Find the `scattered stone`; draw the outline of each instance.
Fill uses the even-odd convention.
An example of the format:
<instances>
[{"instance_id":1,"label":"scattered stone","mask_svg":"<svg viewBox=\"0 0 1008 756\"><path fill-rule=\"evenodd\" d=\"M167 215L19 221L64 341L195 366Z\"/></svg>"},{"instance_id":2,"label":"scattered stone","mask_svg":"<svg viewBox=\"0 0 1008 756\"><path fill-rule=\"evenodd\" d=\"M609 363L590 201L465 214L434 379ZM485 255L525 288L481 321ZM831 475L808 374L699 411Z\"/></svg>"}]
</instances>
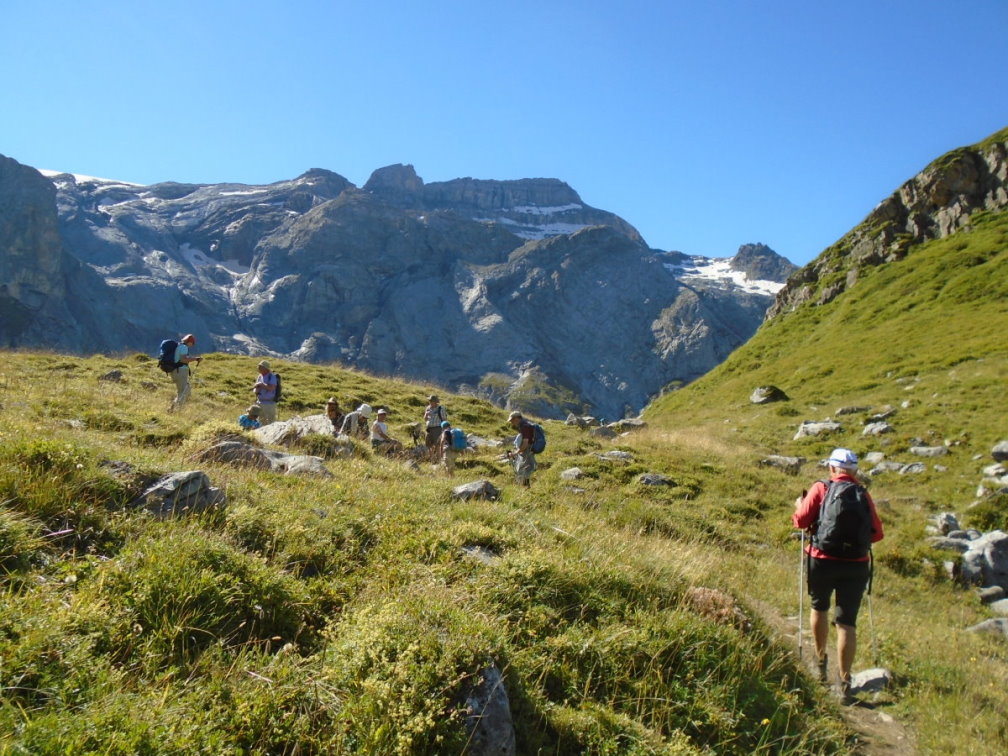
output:
<instances>
[{"instance_id":1,"label":"scattered stone","mask_svg":"<svg viewBox=\"0 0 1008 756\"><path fill-rule=\"evenodd\" d=\"M633 455L628 452L617 450L611 450L603 453L596 453L595 456L602 460L611 461L617 461L626 463L633 460Z\"/></svg>"},{"instance_id":2,"label":"scattered stone","mask_svg":"<svg viewBox=\"0 0 1008 756\"><path fill-rule=\"evenodd\" d=\"M647 427L647 423L639 418L627 418L611 423L607 426L619 434L628 432L641 430Z\"/></svg>"},{"instance_id":3,"label":"scattered stone","mask_svg":"<svg viewBox=\"0 0 1008 756\"><path fill-rule=\"evenodd\" d=\"M1008 474L1008 469L1003 463L996 463L985 467L981 470L984 477L993 478L999 478L1007 474Z\"/></svg>"},{"instance_id":4,"label":"scattered stone","mask_svg":"<svg viewBox=\"0 0 1008 756\"><path fill-rule=\"evenodd\" d=\"M1008 591L1008 535L999 529L985 534L976 540L965 542L968 547L962 558L962 579L968 584L978 584L985 587L997 585Z\"/></svg>"},{"instance_id":5,"label":"scattered stone","mask_svg":"<svg viewBox=\"0 0 1008 756\"><path fill-rule=\"evenodd\" d=\"M1008 599L1002 599L991 602L988 607L995 613L1008 616Z\"/></svg>"},{"instance_id":6,"label":"scattered stone","mask_svg":"<svg viewBox=\"0 0 1008 756\"><path fill-rule=\"evenodd\" d=\"M954 513L948 512L943 512L931 517L932 521L936 524L943 535L948 535L952 531L959 529L959 523Z\"/></svg>"},{"instance_id":7,"label":"scattered stone","mask_svg":"<svg viewBox=\"0 0 1008 756\"><path fill-rule=\"evenodd\" d=\"M845 406L837 409L834 414L838 416L853 414L858 414L863 412L867 412L870 408L869 407L855 406Z\"/></svg>"},{"instance_id":8,"label":"scattered stone","mask_svg":"<svg viewBox=\"0 0 1008 756\"><path fill-rule=\"evenodd\" d=\"M901 473L905 466L904 464L892 461L883 461L868 471L868 476L874 476L882 473L891 472Z\"/></svg>"},{"instance_id":9,"label":"scattered stone","mask_svg":"<svg viewBox=\"0 0 1008 756\"><path fill-rule=\"evenodd\" d=\"M793 439L796 440L807 437L815 437L832 433L842 432L842 428L841 424L830 420L820 422L810 421L803 421L800 426Z\"/></svg>"},{"instance_id":10,"label":"scattered stone","mask_svg":"<svg viewBox=\"0 0 1008 756\"><path fill-rule=\"evenodd\" d=\"M332 436L333 430L332 423L324 413L302 417L297 415L287 420L274 422L251 431L253 437L260 443L267 445L275 445L290 446L305 436L312 434Z\"/></svg>"},{"instance_id":11,"label":"scattered stone","mask_svg":"<svg viewBox=\"0 0 1008 756\"><path fill-rule=\"evenodd\" d=\"M895 430L889 423L882 421L867 423L862 431L862 435L867 436L877 436L888 433L892 433Z\"/></svg>"},{"instance_id":12,"label":"scattered stone","mask_svg":"<svg viewBox=\"0 0 1008 756\"><path fill-rule=\"evenodd\" d=\"M893 679L892 674L888 669L882 668L872 668L853 674L851 680L851 693L881 692L891 685Z\"/></svg>"},{"instance_id":13,"label":"scattered stone","mask_svg":"<svg viewBox=\"0 0 1008 756\"><path fill-rule=\"evenodd\" d=\"M795 475L799 473L802 466L806 460L801 457L796 457L776 455L771 455L757 462L759 465L775 467L781 469L790 474Z\"/></svg>"},{"instance_id":14,"label":"scattered stone","mask_svg":"<svg viewBox=\"0 0 1008 756\"><path fill-rule=\"evenodd\" d=\"M308 455L294 455L258 447L240 440L225 440L190 456L194 461L224 463L239 467L258 469L287 474L308 475L323 477L332 477L321 458Z\"/></svg>"},{"instance_id":15,"label":"scattered stone","mask_svg":"<svg viewBox=\"0 0 1008 756\"><path fill-rule=\"evenodd\" d=\"M113 370L98 377L99 381L119 383L125 382L121 370Z\"/></svg>"},{"instance_id":16,"label":"scattered stone","mask_svg":"<svg viewBox=\"0 0 1008 756\"><path fill-rule=\"evenodd\" d=\"M897 411L892 407L887 405L879 409L879 412L873 414L867 417L865 421L866 424L876 422L881 422L886 420L895 415Z\"/></svg>"},{"instance_id":17,"label":"scattered stone","mask_svg":"<svg viewBox=\"0 0 1008 756\"><path fill-rule=\"evenodd\" d=\"M563 480L576 480L584 477L584 473L579 467L572 467L560 473L560 478Z\"/></svg>"},{"instance_id":18,"label":"scattered stone","mask_svg":"<svg viewBox=\"0 0 1008 756\"><path fill-rule=\"evenodd\" d=\"M970 542L961 539L951 538L944 536L933 536L926 539L930 546L936 549L956 552L964 554L970 549Z\"/></svg>"},{"instance_id":19,"label":"scattered stone","mask_svg":"<svg viewBox=\"0 0 1008 756\"><path fill-rule=\"evenodd\" d=\"M874 451L865 454L862 460L864 464L869 464L874 465L880 463L886 458L884 452Z\"/></svg>"},{"instance_id":20,"label":"scattered stone","mask_svg":"<svg viewBox=\"0 0 1008 756\"><path fill-rule=\"evenodd\" d=\"M991 454L995 461L1000 462L1004 462L1008 461L1008 440L1002 440L995 445L991 450Z\"/></svg>"},{"instance_id":21,"label":"scattered stone","mask_svg":"<svg viewBox=\"0 0 1008 756\"><path fill-rule=\"evenodd\" d=\"M749 400L753 404L764 404L781 401L789 401L789 398L784 391L777 387L772 385L756 387L751 394Z\"/></svg>"},{"instance_id":22,"label":"scattered stone","mask_svg":"<svg viewBox=\"0 0 1008 756\"><path fill-rule=\"evenodd\" d=\"M474 449L485 448L498 448L504 445L505 441L494 439L492 440L477 436L473 434L467 434L467 442L469 446Z\"/></svg>"},{"instance_id":23,"label":"scattered stone","mask_svg":"<svg viewBox=\"0 0 1008 756\"><path fill-rule=\"evenodd\" d=\"M582 428L586 428L587 424L584 422L583 418L577 416L572 413L568 415L565 421L565 425L570 426Z\"/></svg>"},{"instance_id":24,"label":"scattered stone","mask_svg":"<svg viewBox=\"0 0 1008 756\"><path fill-rule=\"evenodd\" d=\"M913 474L919 474L925 472L927 468L923 463L912 463L903 466L899 473L900 475Z\"/></svg>"},{"instance_id":25,"label":"scattered stone","mask_svg":"<svg viewBox=\"0 0 1008 756\"><path fill-rule=\"evenodd\" d=\"M481 671L479 683L472 687L465 697L466 712L465 729L469 737L464 751L471 756L514 756L516 752L516 741L509 701L501 674L494 664Z\"/></svg>"},{"instance_id":26,"label":"scattered stone","mask_svg":"<svg viewBox=\"0 0 1008 756\"><path fill-rule=\"evenodd\" d=\"M637 477L639 484L651 486L666 486L673 487L677 485L675 481L667 476L659 473L644 473Z\"/></svg>"},{"instance_id":27,"label":"scattered stone","mask_svg":"<svg viewBox=\"0 0 1008 756\"><path fill-rule=\"evenodd\" d=\"M943 446L912 446L909 450L910 453L917 456L930 457L936 457L943 456L948 454L948 449Z\"/></svg>"},{"instance_id":28,"label":"scattered stone","mask_svg":"<svg viewBox=\"0 0 1008 756\"><path fill-rule=\"evenodd\" d=\"M983 632L998 635L1007 640L1008 640L1008 618L995 618L988 619L970 627L966 628L967 632Z\"/></svg>"},{"instance_id":29,"label":"scattered stone","mask_svg":"<svg viewBox=\"0 0 1008 756\"><path fill-rule=\"evenodd\" d=\"M482 546L476 545L467 545L460 548L464 556L486 565L491 565L499 561L500 557L492 551Z\"/></svg>"},{"instance_id":30,"label":"scattered stone","mask_svg":"<svg viewBox=\"0 0 1008 756\"><path fill-rule=\"evenodd\" d=\"M499 498L500 492L489 480L482 479L480 480L457 486L452 490L451 497L455 499L470 500L468 499L479 498L491 500L495 500Z\"/></svg>"},{"instance_id":31,"label":"scattered stone","mask_svg":"<svg viewBox=\"0 0 1008 756\"><path fill-rule=\"evenodd\" d=\"M617 437L617 433L610 427L596 427L589 430L589 435L594 438L611 439Z\"/></svg>"},{"instance_id":32,"label":"scattered stone","mask_svg":"<svg viewBox=\"0 0 1008 756\"><path fill-rule=\"evenodd\" d=\"M130 505L141 506L158 518L164 518L180 515L197 514L215 506L224 504L226 497L223 491L211 486L209 479L202 471L176 472L165 476L146 489Z\"/></svg>"}]
</instances>

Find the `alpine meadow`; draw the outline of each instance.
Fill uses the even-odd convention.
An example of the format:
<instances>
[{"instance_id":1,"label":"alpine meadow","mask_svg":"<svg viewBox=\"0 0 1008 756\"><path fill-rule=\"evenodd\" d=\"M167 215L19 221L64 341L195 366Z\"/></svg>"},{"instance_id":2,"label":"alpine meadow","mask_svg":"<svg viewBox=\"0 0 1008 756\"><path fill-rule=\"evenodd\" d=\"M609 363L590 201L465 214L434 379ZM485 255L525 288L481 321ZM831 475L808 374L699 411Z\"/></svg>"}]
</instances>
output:
<instances>
[{"instance_id":1,"label":"alpine meadow","mask_svg":"<svg viewBox=\"0 0 1008 756\"><path fill-rule=\"evenodd\" d=\"M606 435L573 421L541 420L548 440L529 488L519 487L502 455L514 434L504 409L482 399L345 367L270 359L284 380L279 422L321 413L328 396L345 408L388 406L390 433L406 443L432 391L470 437L485 440L459 456L454 478L422 460L383 456L354 441L349 454L330 433L306 433L280 446L236 426L256 373L254 357L211 352L193 372L192 397L180 412L165 411L175 390L151 354L73 355L26 349L5 351L0 373L0 754L615 754L1008 753L1008 633L970 630L997 615L930 536L934 516L953 512L966 530L1008 531L1007 472L990 473L992 449L1007 438L1005 391L1008 368L1008 128L973 146L940 157L857 227L791 278L758 332L704 377L655 398L636 423ZM837 445L855 450L887 534L875 547L871 605L859 615L856 671L882 666L892 674L888 685L846 708L815 678L807 622L799 621L799 541L790 520L796 496L827 474L820 464ZM151 506L150 486L176 471L202 472L216 495L207 507L166 510ZM291 474L211 454L222 441L321 458L313 475ZM992 201L967 203L957 192L980 154L999 182ZM456 485L486 480L501 493L495 498L453 496ZM787 398L759 405L749 398L760 386L776 386ZM803 422L836 421L829 434L800 434ZM881 414L890 428L873 436L868 422ZM934 459L914 455L922 447L944 450ZM770 458L794 458L790 467L766 463Z\"/></svg>"}]
</instances>

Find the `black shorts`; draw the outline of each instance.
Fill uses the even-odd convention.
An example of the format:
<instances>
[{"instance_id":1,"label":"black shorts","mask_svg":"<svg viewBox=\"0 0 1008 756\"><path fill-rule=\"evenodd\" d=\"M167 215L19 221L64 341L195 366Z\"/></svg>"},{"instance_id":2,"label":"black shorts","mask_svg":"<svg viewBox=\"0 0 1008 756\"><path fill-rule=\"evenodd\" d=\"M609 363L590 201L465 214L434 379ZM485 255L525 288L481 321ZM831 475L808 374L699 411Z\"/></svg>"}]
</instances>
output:
<instances>
[{"instance_id":1,"label":"black shorts","mask_svg":"<svg viewBox=\"0 0 1008 756\"><path fill-rule=\"evenodd\" d=\"M836 593L836 608L834 616L834 623L855 627L861 600L868 583L870 572L869 562L854 562L830 559L810 558L808 566L808 592L811 597L812 608L817 611L829 612L832 593Z\"/></svg>"}]
</instances>

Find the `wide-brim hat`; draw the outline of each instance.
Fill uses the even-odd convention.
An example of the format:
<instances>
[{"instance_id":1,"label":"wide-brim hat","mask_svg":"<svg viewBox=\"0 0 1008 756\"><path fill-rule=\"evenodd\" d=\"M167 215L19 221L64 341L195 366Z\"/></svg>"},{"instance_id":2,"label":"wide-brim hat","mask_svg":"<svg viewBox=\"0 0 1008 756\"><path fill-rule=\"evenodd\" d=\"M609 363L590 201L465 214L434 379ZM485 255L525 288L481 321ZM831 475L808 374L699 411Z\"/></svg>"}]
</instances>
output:
<instances>
[{"instance_id":1,"label":"wide-brim hat","mask_svg":"<svg viewBox=\"0 0 1008 756\"><path fill-rule=\"evenodd\" d=\"M372 412L371 406L366 404L361 404L357 411L362 415L367 418L369 418Z\"/></svg>"},{"instance_id":2,"label":"wide-brim hat","mask_svg":"<svg viewBox=\"0 0 1008 756\"><path fill-rule=\"evenodd\" d=\"M270 363L264 360L258 363L257 367L259 368L266 369L268 372L270 369Z\"/></svg>"}]
</instances>

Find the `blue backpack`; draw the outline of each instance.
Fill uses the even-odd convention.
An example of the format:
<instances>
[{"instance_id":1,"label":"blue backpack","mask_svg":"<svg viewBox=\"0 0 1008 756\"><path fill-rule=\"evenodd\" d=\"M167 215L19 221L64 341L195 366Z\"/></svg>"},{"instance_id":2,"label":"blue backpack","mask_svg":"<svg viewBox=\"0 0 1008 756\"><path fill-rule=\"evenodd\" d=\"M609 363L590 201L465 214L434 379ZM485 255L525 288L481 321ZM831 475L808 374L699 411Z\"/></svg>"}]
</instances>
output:
<instances>
[{"instance_id":1,"label":"blue backpack","mask_svg":"<svg viewBox=\"0 0 1008 756\"><path fill-rule=\"evenodd\" d=\"M451 428L452 442L452 448L455 450L464 450L468 446L465 432L459 428Z\"/></svg>"},{"instance_id":2,"label":"blue backpack","mask_svg":"<svg viewBox=\"0 0 1008 756\"><path fill-rule=\"evenodd\" d=\"M162 341L159 348L158 367L166 373L170 373L177 369L182 363L175 362L175 352L178 346L178 341L171 339L167 339Z\"/></svg>"},{"instance_id":3,"label":"blue backpack","mask_svg":"<svg viewBox=\"0 0 1008 756\"><path fill-rule=\"evenodd\" d=\"M541 425L537 423L530 423L534 431L533 440L531 446L531 451L536 454L541 453L546 448L546 439L544 431Z\"/></svg>"}]
</instances>

